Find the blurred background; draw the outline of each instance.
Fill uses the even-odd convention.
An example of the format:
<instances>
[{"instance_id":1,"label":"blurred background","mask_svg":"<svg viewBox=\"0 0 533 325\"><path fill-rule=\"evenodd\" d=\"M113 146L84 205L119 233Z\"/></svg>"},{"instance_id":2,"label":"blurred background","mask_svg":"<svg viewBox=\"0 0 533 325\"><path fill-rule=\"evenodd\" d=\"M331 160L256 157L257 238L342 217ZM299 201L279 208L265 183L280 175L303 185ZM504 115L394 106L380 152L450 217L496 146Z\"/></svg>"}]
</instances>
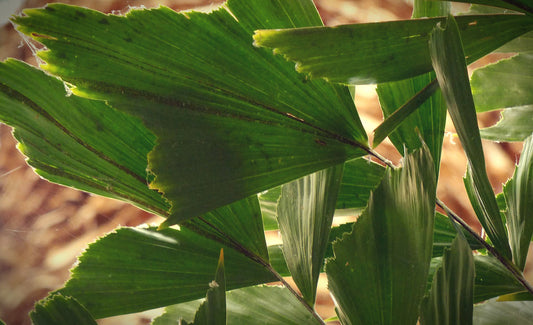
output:
<instances>
[{"instance_id":1,"label":"blurred background","mask_svg":"<svg viewBox=\"0 0 533 325\"><path fill-rule=\"evenodd\" d=\"M27 315L34 303L47 295L49 291L60 288L69 276L69 270L87 245L118 226L134 226L145 223L160 223L161 219L127 204L56 185L39 178L25 162L25 158L19 153L9 127L0 124L0 318L8 324L31 324ZM326 25L407 19L411 16L412 3L406 0L314 0ZM452 126L449 121L444 146L438 196L464 219L479 231L479 225L476 220L464 189L462 178L465 172L466 160L459 141L454 135ZM9 15L21 12L22 8L43 7L49 1L37 0L0 0L0 61L10 56L37 65L32 52L8 21ZM148 8L164 5L176 10L181 10L199 7L204 10L217 5L222 1L188 0L67 0L60 2L83 6L109 13L125 13L132 7L144 6ZM496 143L483 141L489 177L496 193L500 193L504 182L512 175L521 150L521 143ZM356 105L369 136L379 124L383 117L372 85L357 87ZM135 315L130 315L101 320L99 324L148 324L152 316L156 316L161 311L153 311ZM324 317L334 316L333 304L326 289L325 278L320 281L322 287L317 299L317 310ZM400 163L400 156L389 142L385 141L377 150L395 163ZM499 119L498 111L479 115L480 127L492 125ZM480 65L488 63L490 59L475 64ZM456 10L464 10L468 8L463 5Z\"/></svg>"}]
</instances>

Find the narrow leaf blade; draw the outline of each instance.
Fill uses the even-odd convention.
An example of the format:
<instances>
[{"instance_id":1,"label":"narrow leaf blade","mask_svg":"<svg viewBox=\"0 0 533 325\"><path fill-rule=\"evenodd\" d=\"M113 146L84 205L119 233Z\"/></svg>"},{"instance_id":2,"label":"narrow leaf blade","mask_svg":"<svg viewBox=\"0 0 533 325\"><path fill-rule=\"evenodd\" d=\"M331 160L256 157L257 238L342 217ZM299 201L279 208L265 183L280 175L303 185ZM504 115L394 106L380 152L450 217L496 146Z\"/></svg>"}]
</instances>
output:
<instances>
[{"instance_id":1,"label":"narrow leaf blade","mask_svg":"<svg viewBox=\"0 0 533 325\"><path fill-rule=\"evenodd\" d=\"M462 144L468 159L468 166L472 176L472 188L476 202L472 202L473 206L479 206L481 210L478 217L485 230L497 249L506 257L511 258L506 229L501 219L495 196L486 172L485 163L475 108L471 92L459 29L453 17L449 15L445 28L438 24L431 34L429 46L433 64L440 87L447 103L449 112Z\"/></svg>"}]
</instances>

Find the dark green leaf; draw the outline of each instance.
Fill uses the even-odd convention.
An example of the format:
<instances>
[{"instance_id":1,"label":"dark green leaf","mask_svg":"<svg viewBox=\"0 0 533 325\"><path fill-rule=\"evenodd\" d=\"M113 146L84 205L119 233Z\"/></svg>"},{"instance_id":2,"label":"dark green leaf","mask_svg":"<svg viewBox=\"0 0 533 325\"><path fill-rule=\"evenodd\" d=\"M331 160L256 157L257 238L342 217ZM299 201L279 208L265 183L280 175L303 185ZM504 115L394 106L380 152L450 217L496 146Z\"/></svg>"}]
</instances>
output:
<instances>
[{"instance_id":1,"label":"dark green leaf","mask_svg":"<svg viewBox=\"0 0 533 325\"><path fill-rule=\"evenodd\" d=\"M444 254L442 264L436 272L432 283L432 287L429 296L424 299L421 309L421 314L420 323L431 325L443 325L447 324L452 325L459 324L463 325L472 324L474 280L474 260L471 249L465 239L460 234L453 242L450 250L447 249Z\"/></svg>"},{"instance_id":2,"label":"dark green leaf","mask_svg":"<svg viewBox=\"0 0 533 325\"><path fill-rule=\"evenodd\" d=\"M533 54L519 54L511 58L502 60L491 65L475 70L471 78L472 92L477 111L482 112L497 109L529 105L533 105Z\"/></svg>"},{"instance_id":3,"label":"dark green leaf","mask_svg":"<svg viewBox=\"0 0 533 325\"><path fill-rule=\"evenodd\" d=\"M303 325L301 324L317 325L321 324L286 288L281 287L263 286L257 287L250 287L227 292L227 325L241 325L245 324L254 325L266 324L271 325ZM191 319L195 309L198 305L200 301L193 301L167 307L163 315L154 320L153 325L175 325L177 320L181 318L186 319Z\"/></svg>"},{"instance_id":4,"label":"dark green leaf","mask_svg":"<svg viewBox=\"0 0 533 325\"><path fill-rule=\"evenodd\" d=\"M283 242L283 251L287 265L304 299L312 307L315 301L318 278L324 261L324 257L327 245L343 171L343 165L339 165L309 175L282 186L281 196L278 205L278 221Z\"/></svg>"},{"instance_id":5,"label":"dark green leaf","mask_svg":"<svg viewBox=\"0 0 533 325\"><path fill-rule=\"evenodd\" d=\"M261 211L257 197L255 195L248 198L217 209L207 213L200 217L186 221L182 226L193 230L197 233L216 240L235 249L248 253L252 253L260 258L264 261L268 262L268 255L263 227L263 221L261 215Z\"/></svg>"},{"instance_id":6,"label":"dark green leaf","mask_svg":"<svg viewBox=\"0 0 533 325\"><path fill-rule=\"evenodd\" d=\"M513 262L520 270L524 270L529 249L533 234L533 201L533 134L526 139L520 158L520 161L513 176L504 187L503 191L506 201L507 210L506 213L506 220L509 231L510 246L513 254Z\"/></svg>"},{"instance_id":7,"label":"dark green leaf","mask_svg":"<svg viewBox=\"0 0 533 325\"><path fill-rule=\"evenodd\" d=\"M293 65L263 49L253 48L251 35L256 28L308 26L312 15L318 17L310 0L300 0L293 2L235 0L209 14L195 12L177 13L165 7L148 10L132 10L125 16L106 15L87 9L57 4L48 5L48 9L26 10L25 16L14 19L18 29L46 45L49 50L38 54L48 63L43 68L76 86L72 91L78 95L106 100L114 107L138 116L158 138L158 143L149 156L149 168L157 177L150 185L161 191L172 204L171 214L165 225L177 223L308 174L365 154L360 148L366 145L366 135L354 107L348 89L319 81L311 81L294 71ZM255 19L262 16L260 26Z\"/></svg>"},{"instance_id":8,"label":"dark green leaf","mask_svg":"<svg viewBox=\"0 0 533 325\"><path fill-rule=\"evenodd\" d=\"M489 237L501 254L509 258L511 256L506 229L501 219L495 196L485 169L485 163L474 104L471 92L459 29L453 17L449 15L445 28L439 23L431 34L429 46L433 64L443 95L446 100L449 112L468 159L468 169L472 178L467 184L467 188L470 192L471 201L474 208L479 207L477 215Z\"/></svg>"},{"instance_id":9,"label":"dark green leaf","mask_svg":"<svg viewBox=\"0 0 533 325\"><path fill-rule=\"evenodd\" d=\"M281 194L281 185L258 194L259 201L262 215L263 219L264 230L276 230L280 228L277 222L277 202Z\"/></svg>"},{"instance_id":10,"label":"dark green leaf","mask_svg":"<svg viewBox=\"0 0 533 325\"><path fill-rule=\"evenodd\" d=\"M457 235L456 229L448 217L439 213L436 213L435 218L434 232L433 239L433 250L432 257L442 256L444 252L444 249L450 247L454 239ZM471 249L471 250L475 250L482 249L483 247L472 235L465 231L463 231L463 235L466 237Z\"/></svg>"},{"instance_id":11,"label":"dark green leaf","mask_svg":"<svg viewBox=\"0 0 533 325\"><path fill-rule=\"evenodd\" d=\"M221 249L215 279L214 281L210 282L205 301L199 307L195 315L194 321L194 325L226 325L226 299L225 282L223 249Z\"/></svg>"},{"instance_id":12,"label":"dark green leaf","mask_svg":"<svg viewBox=\"0 0 533 325\"><path fill-rule=\"evenodd\" d=\"M488 299L502 295L524 291L524 287L517 281L510 271L503 266L497 259L488 255L485 256L481 255L479 256L475 256L475 265L476 275L474 291L474 303L482 302Z\"/></svg>"},{"instance_id":13,"label":"dark green leaf","mask_svg":"<svg viewBox=\"0 0 533 325\"><path fill-rule=\"evenodd\" d=\"M148 153L155 144L155 136L137 120L126 114L116 111L100 101L95 101L67 95L64 83L22 62L9 59L0 63L0 120L15 128L14 135L20 143L18 147L28 158L28 162L38 174L51 181L101 195L130 202L142 208L163 216L167 214L169 206L160 194L148 188L147 184L149 176L146 171Z\"/></svg>"},{"instance_id":14,"label":"dark green leaf","mask_svg":"<svg viewBox=\"0 0 533 325\"><path fill-rule=\"evenodd\" d=\"M435 176L432 160L426 146L405 157L405 166L399 170L388 170L379 187L373 192L367 209L357 221L351 233L345 235L333 245L335 257L327 261L326 268L329 289L336 302L339 319L345 324L415 324L418 317L419 303L425 292L430 261L433 232L433 222L435 198Z\"/></svg>"},{"instance_id":15,"label":"dark green leaf","mask_svg":"<svg viewBox=\"0 0 533 325\"><path fill-rule=\"evenodd\" d=\"M268 246L268 250L270 259L270 263L272 267L276 270L277 273L284 277L292 276L287 266L284 255L283 254L283 248L282 250L283 245L277 244L274 245L272 245Z\"/></svg>"},{"instance_id":16,"label":"dark green leaf","mask_svg":"<svg viewBox=\"0 0 533 325\"><path fill-rule=\"evenodd\" d=\"M489 302L475 306L474 311L474 321L476 325L495 325L508 324L533 325L533 302L529 301L505 302L501 302L494 300L489 301Z\"/></svg>"},{"instance_id":17,"label":"dark green leaf","mask_svg":"<svg viewBox=\"0 0 533 325\"><path fill-rule=\"evenodd\" d=\"M95 320L91 315L76 299L58 294L55 294L40 301L35 305L35 309L29 314L33 324L38 325L70 325L74 324L79 325L95 325L97 324Z\"/></svg>"},{"instance_id":18,"label":"dark green leaf","mask_svg":"<svg viewBox=\"0 0 533 325\"><path fill-rule=\"evenodd\" d=\"M531 54L533 51L533 32L529 32L509 42L495 51L499 52L517 52Z\"/></svg>"},{"instance_id":19,"label":"dark green leaf","mask_svg":"<svg viewBox=\"0 0 533 325\"><path fill-rule=\"evenodd\" d=\"M255 43L261 46L273 48L275 53L283 54L287 59L297 62L297 71L310 73L312 78L325 78L333 82L356 84L364 84L394 81L416 76L431 71L431 60L427 45L429 34L437 22L443 22L445 18L433 18L377 23L348 25L333 27L321 27L278 30L260 30L254 35ZM473 62L513 39L533 29L533 21L530 17L515 15L481 15L456 17L465 45L465 53L468 57L468 62Z\"/></svg>"},{"instance_id":20,"label":"dark green leaf","mask_svg":"<svg viewBox=\"0 0 533 325\"><path fill-rule=\"evenodd\" d=\"M502 118L496 125L486 128L480 130L481 136L485 139L497 141L523 141L533 133L533 123L530 122L533 120L533 105L509 108L502 111Z\"/></svg>"},{"instance_id":21,"label":"dark green leaf","mask_svg":"<svg viewBox=\"0 0 533 325\"><path fill-rule=\"evenodd\" d=\"M185 229L177 230L169 228L159 231L154 228L120 228L115 232L110 234L90 245L86 252L80 257L79 263L72 273L71 278L59 292L77 299L97 318L135 312L196 299L204 296L215 273L220 248L224 249L225 259L226 283L228 290L276 280L264 267L251 260L238 251Z\"/></svg>"}]
</instances>

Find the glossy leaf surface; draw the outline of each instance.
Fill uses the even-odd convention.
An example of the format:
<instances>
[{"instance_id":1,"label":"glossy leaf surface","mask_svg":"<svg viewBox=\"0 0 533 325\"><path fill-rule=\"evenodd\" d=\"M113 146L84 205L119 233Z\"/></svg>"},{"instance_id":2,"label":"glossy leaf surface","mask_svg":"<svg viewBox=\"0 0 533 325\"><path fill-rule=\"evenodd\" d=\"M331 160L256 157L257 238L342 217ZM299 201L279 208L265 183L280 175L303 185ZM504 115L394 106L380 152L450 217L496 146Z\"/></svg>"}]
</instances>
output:
<instances>
[{"instance_id":1,"label":"glossy leaf surface","mask_svg":"<svg viewBox=\"0 0 533 325\"><path fill-rule=\"evenodd\" d=\"M355 224L352 232L343 236L341 240L335 242L333 248L335 256L327 261L328 286L336 302L337 312L341 321L346 324L415 324L418 317L418 308L425 291L431 255L435 193L435 177L432 161L427 146L405 157L405 166L401 169L387 172L382 182L372 194L368 207Z\"/></svg>"},{"instance_id":2,"label":"glossy leaf surface","mask_svg":"<svg viewBox=\"0 0 533 325\"><path fill-rule=\"evenodd\" d=\"M468 159L468 168L471 178L467 184L473 208L479 207L477 215L485 230L497 249L505 256L509 258L511 256L506 229L502 221L493 190L487 176L483 151L477 123L477 117L470 87L461 38L459 32L459 28L453 17L449 15L446 26L439 24L431 34L429 46L433 64L439 84L448 107L449 112Z\"/></svg>"},{"instance_id":3,"label":"glossy leaf surface","mask_svg":"<svg viewBox=\"0 0 533 325\"><path fill-rule=\"evenodd\" d=\"M154 228L121 228L93 243L79 259L79 263L73 271L71 278L59 292L74 297L88 309L95 317L99 318L145 310L200 298L205 296L216 270L220 248L224 249L225 261L226 283L228 290L272 281L276 279L262 266L250 260L240 252L209 239L196 234L187 229L177 230L170 228L158 231Z\"/></svg>"},{"instance_id":4,"label":"glossy leaf surface","mask_svg":"<svg viewBox=\"0 0 533 325\"><path fill-rule=\"evenodd\" d=\"M74 324L85 325L95 325L97 324L95 320L87 310L72 297L66 297L59 294L55 294L42 300L35 305L35 309L29 314L33 325L70 325Z\"/></svg>"},{"instance_id":5,"label":"glossy leaf surface","mask_svg":"<svg viewBox=\"0 0 533 325\"><path fill-rule=\"evenodd\" d=\"M67 95L64 84L60 80L22 62L10 59L0 63L0 120L15 128L14 134L19 143L18 147L28 158L28 162L42 177L57 183L105 196L130 202L144 209L165 216L169 207L160 194L148 188L149 176L146 171L148 153L155 143L155 136L136 119L126 114L116 111L102 102Z\"/></svg>"},{"instance_id":6,"label":"glossy leaf surface","mask_svg":"<svg viewBox=\"0 0 533 325\"><path fill-rule=\"evenodd\" d=\"M282 186L281 196L278 205L278 221L283 242L283 251L287 265L296 284L309 306L313 306L315 302L318 278L324 261L324 257L328 241L336 203L342 177L343 165L339 165L309 175Z\"/></svg>"},{"instance_id":7,"label":"glossy leaf surface","mask_svg":"<svg viewBox=\"0 0 533 325\"><path fill-rule=\"evenodd\" d=\"M248 324L253 325L265 324L274 325L296 325L305 324L316 325L321 324L317 319L313 318L307 309L285 288L281 287L260 286L239 289L227 292L227 325L234 325ZM180 317L186 320L192 318L194 311L200 302L198 301L191 301L191 302L170 306L165 309L165 313L154 321L151 325L174 325Z\"/></svg>"},{"instance_id":8,"label":"glossy leaf surface","mask_svg":"<svg viewBox=\"0 0 533 325\"><path fill-rule=\"evenodd\" d=\"M355 110L348 89L319 81L311 81L294 71L293 65L263 49L253 48L251 35L256 28L286 28L320 23L319 16L309 0L292 2L235 0L209 14L193 12L177 13L165 7L148 10L132 10L125 16L105 15L92 10L57 4L49 4L47 9L25 10L26 16L14 19L18 29L46 45L49 50L38 54L47 63L44 68L76 86L73 90L76 95L107 100L114 107L139 117L158 138L157 144L149 156L149 168L157 177L150 185L161 191L172 204L171 215L165 225L177 223L324 168L335 165L364 154L360 147L366 145L366 135Z\"/></svg>"},{"instance_id":9,"label":"glossy leaf surface","mask_svg":"<svg viewBox=\"0 0 533 325\"><path fill-rule=\"evenodd\" d=\"M511 250L513 254L513 261L520 270L524 269L533 234L533 212L531 208L533 204L533 134L525 140L519 163L512 178L505 185L503 191L505 198L507 207L506 216L506 221L509 231L509 235Z\"/></svg>"},{"instance_id":10,"label":"glossy leaf surface","mask_svg":"<svg viewBox=\"0 0 533 325\"><path fill-rule=\"evenodd\" d=\"M475 273L474 266L474 260L471 249L466 240L460 234L453 242L450 249L445 251L443 258L441 267L435 272L431 290L428 297L424 299L421 310L420 324L437 325L472 324L474 280Z\"/></svg>"},{"instance_id":11,"label":"glossy leaf surface","mask_svg":"<svg viewBox=\"0 0 533 325\"><path fill-rule=\"evenodd\" d=\"M310 74L312 78L325 78L333 82L356 84L368 84L395 81L412 77L432 71L431 59L427 46L430 32L438 22L444 22L443 18L400 21L336 26L280 30L260 30L254 35L255 43L261 46L273 48L275 53L282 54L289 60L297 62L297 70ZM456 17L465 46L465 53L468 57L468 62L473 62L513 39L533 29L533 18L514 15L496 15L492 16L481 15Z\"/></svg>"}]
</instances>

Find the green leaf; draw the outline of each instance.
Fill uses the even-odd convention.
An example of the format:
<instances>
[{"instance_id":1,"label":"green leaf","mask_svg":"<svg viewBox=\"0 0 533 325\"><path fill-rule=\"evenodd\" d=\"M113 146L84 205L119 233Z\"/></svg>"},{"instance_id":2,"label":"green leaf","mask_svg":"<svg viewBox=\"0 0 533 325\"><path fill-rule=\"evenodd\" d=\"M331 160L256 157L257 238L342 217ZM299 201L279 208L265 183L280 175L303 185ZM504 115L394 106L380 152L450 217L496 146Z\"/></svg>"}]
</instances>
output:
<instances>
[{"instance_id":1,"label":"green leaf","mask_svg":"<svg viewBox=\"0 0 533 325\"><path fill-rule=\"evenodd\" d=\"M485 139L497 141L523 141L533 133L533 125L530 120L533 120L533 105L527 105L529 106L515 107L506 109L502 111L501 115L502 117L496 125L486 128L480 130L481 136Z\"/></svg>"},{"instance_id":2,"label":"green leaf","mask_svg":"<svg viewBox=\"0 0 533 325\"><path fill-rule=\"evenodd\" d=\"M529 0L453 0L456 2L461 2L491 6L496 7L509 9L525 13L533 14L533 7ZM446 0L438 0L441 1L448 1Z\"/></svg>"},{"instance_id":3,"label":"green leaf","mask_svg":"<svg viewBox=\"0 0 533 325\"><path fill-rule=\"evenodd\" d=\"M474 259L470 248L467 241L460 234L453 242L450 250L445 251L442 264L436 272L432 283L432 287L428 297L424 299L421 309L420 324L427 324L435 325L446 324L472 324L474 280Z\"/></svg>"},{"instance_id":4,"label":"green leaf","mask_svg":"<svg viewBox=\"0 0 533 325\"><path fill-rule=\"evenodd\" d=\"M432 257L442 256L445 249L451 247L452 242L456 238L457 234L456 229L448 217L436 212L435 219L433 241L433 248ZM463 230L463 236L465 236L470 246L471 250L476 250L484 248L474 237L465 230Z\"/></svg>"},{"instance_id":5,"label":"green leaf","mask_svg":"<svg viewBox=\"0 0 533 325\"><path fill-rule=\"evenodd\" d=\"M503 191L505 198L507 207L506 216L507 227L509 231L510 246L513 254L513 262L520 270L524 270L529 249L533 234L533 212L531 208L533 204L533 134L525 140L519 163L512 178L505 185Z\"/></svg>"},{"instance_id":6,"label":"green leaf","mask_svg":"<svg viewBox=\"0 0 533 325\"><path fill-rule=\"evenodd\" d=\"M249 198L235 202L207 213L200 217L186 221L182 226L190 229L199 234L218 241L237 250L246 250L247 253L251 253L268 263L268 255L262 221L261 212L257 196L251 196Z\"/></svg>"},{"instance_id":7,"label":"green leaf","mask_svg":"<svg viewBox=\"0 0 533 325\"><path fill-rule=\"evenodd\" d=\"M388 170L379 187L373 192L367 209L357 221L351 233L345 235L333 245L335 257L326 262L329 289L335 300L339 318L343 324L415 324L418 318L419 303L424 295L431 256L431 251L435 197L435 176L432 160L426 146L422 149L406 156L404 168L397 170Z\"/></svg>"},{"instance_id":8,"label":"green leaf","mask_svg":"<svg viewBox=\"0 0 533 325\"><path fill-rule=\"evenodd\" d=\"M52 3L46 9L26 10L25 16L14 19L19 30L35 38L50 50L38 53L47 63L43 68L76 86L72 92L82 96L107 100L110 105L139 117L158 138L157 144L149 156L149 168L157 177L150 185L161 191L172 204L171 215L165 224L169 225L180 222L303 176L365 154L361 148L366 146L367 139L347 88L331 85L323 81L311 81L294 71L293 65L263 49L253 48L251 35L256 28L308 26L310 16L318 16L310 0L298 0L294 5L289 2L236 0L208 14L195 12L177 13L165 7L148 10L132 10L125 16L106 15L87 9ZM263 23L257 25L258 15Z\"/></svg>"},{"instance_id":9,"label":"green leaf","mask_svg":"<svg viewBox=\"0 0 533 325\"><path fill-rule=\"evenodd\" d=\"M439 174L440 159L446 116L446 106L438 87L434 73L429 73L405 80L379 84L376 88L385 120L375 131L373 147L376 147L387 135L400 153L406 153L421 147L421 140L425 142L429 148L434 161L436 174ZM413 18L445 16L450 12L450 4L431 1L420 0L414 2Z\"/></svg>"},{"instance_id":10,"label":"green leaf","mask_svg":"<svg viewBox=\"0 0 533 325\"><path fill-rule=\"evenodd\" d=\"M533 32L529 32L507 43L495 51L499 52L517 52L531 54L533 51Z\"/></svg>"},{"instance_id":11,"label":"green leaf","mask_svg":"<svg viewBox=\"0 0 533 325\"><path fill-rule=\"evenodd\" d=\"M200 298L205 295L216 268L220 249L224 248L226 283L228 290L277 280L265 267L251 260L238 251L185 229L177 230L170 228L158 231L154 228L121 228L90 245L79 259L79 263L73 271L71 278L59 292L75 298L81 303L97 318L141 311Z\"/></svg>"},{"instance_id":12,"label":"green leaf","mask_svg":"<svg viewBox=\"0 0 533 325\"><path fill-rule=\"evenodd\" d=\"M324 257L327 245L343 171L343 165L338 165L304 177L282 186L281 196L278 205L278 221L283 242L283 251L287 265L292 275L293 279L309 306L314 306L318 279L324 261Z\"/></svg>"},{"instance_id":13,"label":"green leaf","mask_svg":"<svg viewBox=\"0 0 533 325\"><path fill-rule=\"evenodd\" d=\"M263 221L264 230L276 230L280 228L277 222L277 202L281 194L281 186L276 187L260 193L258 195Z\"/></svg>"},{"instance_id":14,"label":"green leaf","mask_svg":"<svg viewBox=\"0 0 533 325\"><path fill-rule=\"evenodd\" d=\"M517 281L511 272L502 265L502 263L492 256L486 255L475 256L475 265L476 275L474 291L474 303L478 303L497 296L513 293L524 291L524 288L521 283Z\"/></svg>"},{"instance_id":15,"label":"green leaf","mask_svg":"<svg viewBox=\"0 0 533 325\"><path fill-rule=\"evenodd\" d=\"M511 58L502 60L474 71L471 81L472 91L477 112L481 112L504 108L533 105L533 95L532 91L533 77L533 54L519 54Z\"/></svg>"},{"instance_id":16,"label":"green leaf","mask_svg":"<svg viewBox=\"0 0 533 325\"><path fill-rule=\"evenodd\" d=\"M506 230L501 219L495 196L487 175L475 109L469 82L459 29L453 16L449 16L445 27L441 27L440 22L431 34L429 46L433 64L439 84L448 107L449 112L468 160L468 169L472 177L469 181L472 195L470 195L473 207L480 206L477 216L491 240L503 256L511 257Z\"/></svg>"},{"instance_id":17,"label":"green leaf","mask_svg":"<svg viewBox=\"0 0 533 325\"><path fill-rule=\"evenodd\" d=\"M226 325L226 299L225 282L223 249L221 249L215 279L214 281L210 282L205 301L199 307L195 315L194 321L194 325Z\"/></svg>"},{"instance_id":18,"label":"green leaf","mask_svg":"<svg viewBox=\"0 0 533 325\"><path fill-rule=\"evenodd\" d=\"M76 299L58 294L54 294L40 301L35 305L35 309L29 314L33 324L38 325L70 325L74 324L85 325L95 325L97 324L95 320L91 315Z\"/></svg>"},{"instance_id":19,"label":"green leaf","mask_svg":"<svg viewBox=\"0 0 533 325\"><path fill-rule=\"evenodd\" d=\"M533 325L533 302L529 301L507 302L501 302L494 300L489 301L489 302L475 306L473 315L474 317L474 323L477 325L495 325L508 324Z\"/></svg>"},{"instance_id":20,"label":"green leaf","mask_svg":"<svg viewBox=\"0 0 533 325\"><path fill-rule=\"evenodd\" d=\"M14 134L19 143L18 147L28 158L28 163L43 177L51 181L78 189L129 202L146 210L165 216L169 207L160 194L148 188L147 183L149 179L146 170L148 153L155 143L155 137L138 120L111 108L104 103L68 95L62 82L20 61L9 59L0 63L0 120L15 128Z\"/></svg>"},{"instance_id":21,"label":"green leaf","mask_svg":"<svg viewBox=\"0 0 533 325\"><path fill-rule=\"evenodd\" d=\"M244 288L227 292L227 325L240 325L244 324L257 325L261 324L276 325L299 325L304 324L317 325L321 324L316 318L312 317L310 312L285 288L281 287L264 286ZM165 309L165 313L161 316L155 319L152 325L175 325L177 320L181 318L186 319L191 319L191 313L194 313L195 307L200 303L197 301L191 301L191 302L170 306Z\"/></svg>"},{"instance_id":22,"label":"green leaf","mask_svg":"<svg viewBox=\"0 0 533 325\"><path fill-rule=\"evenodd\" d=\"M400 80L430 72L432 68L430 55L427 46L430 31L439 22L443 22L445 18L432 18L376 23L348 25L332 27L320 27L278 30L264 30L256 31L254 38L257 45L273 48L275 53L282 54L288 59L297 62L297 70L310 74L312 78L325 78L333 82L356 84L380 83ZM533 18L516 15L480 15L456 17L461 30L468 62L473 62L513 39L533 29Z\"/></svg>"}]
</instances>

